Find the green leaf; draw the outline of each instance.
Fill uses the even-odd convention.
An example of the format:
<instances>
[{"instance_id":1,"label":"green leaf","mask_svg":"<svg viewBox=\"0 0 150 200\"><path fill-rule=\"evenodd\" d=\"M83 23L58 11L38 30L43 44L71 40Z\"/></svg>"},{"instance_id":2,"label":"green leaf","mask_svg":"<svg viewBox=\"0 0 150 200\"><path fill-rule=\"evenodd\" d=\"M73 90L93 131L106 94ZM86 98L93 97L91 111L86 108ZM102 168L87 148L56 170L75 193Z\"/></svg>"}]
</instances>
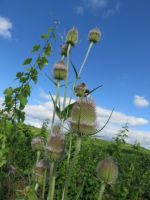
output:
<instances>
[{"instance_id":1,"label":"green leaf","mask_svg":"<svg viewBox=\"0 0 150 200\"><path fill-rule=\"evenodd\" d=\"M32 62L32 58L28 58L24 61L23 66L26 65L30 64Z\"/></svg>"},{"instance_id":2,"label":"green leaf","mask_svg":"<svg viewBox=\"0 0 150 200\"><path fill-rule=\"evenodd\" d=\"M51 53L51 45L49 44L44 48L44 52L46 56L49 56Z\"/></svg>"},{"instance_id":3,"label":"green leaf","mask_svg":"<svg viewBox=\"0 0 150 200\"><path fill-rule=\"evenodd\" d=\"M18 78L22 77L24 73L22 72L18 72L16 75L17 79Z\"/></svg>"},{"instance_id":4,"label":"green leaf","mask_svg":"<svg viewBox=\"0 0 150 200\"><path fill-rule=\"evenodd\" d=\"M27 98L21 95L18 96L18 100L20 100L21 107L22 105L24 107L27 103Z\"/></svg>"},{"instance_id":5,"label":"green leaf","mask_svg":"<svg viewBox=\"0 0 150 200\"><path fill-rule=\"evenodd\" d=\"M104 85L101 85L88 92L88 95L92 93L96 90L103 86Z\"/></svg>"},{"instance_id":6,"label":"green leaf","mask_svg":"<svg viewBox=\"0 0 150 200\"><path fill-rule=\"evenodd\" d=\"M74 104L73 102L72 104L70 104L66 107L64 109L61 113L61 117L65 120L68 119L68 118L70 115L71 110Z\"/></svg>"},{"instance_id":7,"label":"green leaf","mask_svg":"<svg viewBox=\"0 0 150 200\"><path fill-rule=\"evenodd\" d=\"M33 46L33 48L31 52L33 53L39 50L40 49L40 45L37 45Z\"/></svg>"},{"instance_id":8,"label":"green leaf","mask_svg":"<svg viewBox=\"0 0 150 200\"><path fill-rule=\"evenodd\" d=\"M74 70L75 76L78 81L79 78L78 73L76 68L74 64L73 64L71 60L70 62Z\"/></svg>"},{"instance_id":9,"label":"green leaf","mask_svg":"<svg viewBox=\"0 0 150 200\"><path fill-rule=\"evenodd\" d=\"M11 87L7 88L4 92L5 95L11 96L13 93L13 89L14 88Z\"/></svg>"},{"instance_id":10,"label":"green leaf","mask_svg":"<svg viewBox=\"0 0 150 200\"><path fill-rule=\"evenodd\" d=\"M48 39L50 35L48 34L42 34L41 37L43 39Z\"/></svg>"},{"instance_id":11,"label":"green leaf","mask_svg":"<svg viewBox=\"0 0 150 200\"><path fill-rule=\"evenodd\" d=\"M44 56L42 57L38 57L36 62L37 62L39 68L41 71L44 67L44 65L48 65L48 61L46 57Z\"/></svg>"}]
</instances>

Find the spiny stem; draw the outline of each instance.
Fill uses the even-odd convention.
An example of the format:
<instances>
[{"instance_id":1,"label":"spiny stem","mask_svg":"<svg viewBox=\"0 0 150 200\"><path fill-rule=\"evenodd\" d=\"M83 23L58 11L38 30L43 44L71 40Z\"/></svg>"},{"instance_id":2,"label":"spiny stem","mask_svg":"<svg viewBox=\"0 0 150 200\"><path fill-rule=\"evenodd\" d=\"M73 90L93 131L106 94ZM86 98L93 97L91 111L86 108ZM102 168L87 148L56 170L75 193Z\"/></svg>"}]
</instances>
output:
<instances>
[{"instance_id":1,"label":"spiny stem","mask_svg":"<svg viewBox=\"0 0 150 200\"><path fill-rule=\"evenodd\" d=\"M99 194L98 199L98 200L102 200L102 198L106 185L107 184L102 183Z\"/></svg>"}]
</instances>

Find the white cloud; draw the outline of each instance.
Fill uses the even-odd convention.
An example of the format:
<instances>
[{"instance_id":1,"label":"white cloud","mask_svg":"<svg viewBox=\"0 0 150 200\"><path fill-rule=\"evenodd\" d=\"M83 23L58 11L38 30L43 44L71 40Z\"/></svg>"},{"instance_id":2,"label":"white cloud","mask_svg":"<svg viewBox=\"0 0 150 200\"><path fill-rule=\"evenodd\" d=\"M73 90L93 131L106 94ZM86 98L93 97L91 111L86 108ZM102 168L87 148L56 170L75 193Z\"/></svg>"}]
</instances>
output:
<instances>
[{"instance_id":1,"label":"white cloud","mask_svg":"<svg viewBox=\"0 0 150 200\"><path fill-rule=\"evenodd\" d=\"M117 0L115 4L114 3L113 7L108 9L103 12L103 17L106 18L107 18L114 15L114 14L119 12L120 10L121 5L122 7L122 2L121 4L120 0Z\"/></svg>"},{"instance_id":2,"label":"white cloud","mask_svg":"<svg viewBox=\"0 0 150 200\"><path fill-rule=\"evenodd\" d=\"M149 101L146 99L144 98L146 97L135 95L134 98L134 102L135 106L142 108L148 107L149 105Z\"/></svg>"},{"instance_id":3,"label":"white cloud","mask_svg":"<svg viewBox=\"0 0 150 200\"><path fill-rule=\"evenodd\" d=\"M4 37L5 38L11 38L11 34L10 29L12 28L12 24L10 20L6 18L0 16L0 36Z\"/></svg>"},{"instance_id":4,"label":"white cloud","mask_svg":"<svg viewBox=\"0 0 150 200\"><path fill-rule=\"evenodd\" d=\"M90 5L88 6L90 6L95 9L100 8L102 8L107 7L108 3L107 0L86 0L84 1Z\"/></svg>"},{"instance_id":5,"label":"white cloud","mask_svg":"<svg viewBox=\"0 0 150 200\"><path fill-rule=\"evenodd\" d=\"M83 6L77 6L73 8L75 9L75 12L79 15L83 15L84 10Z\"/></svg>"},{"instance_id":6,"label":"white cloud","mask_svg":"<svg viewBox=\"0 0 150 200\"><path fill-rule=\"evenodd\" d=\"M129 137L125 140L129 143L133 144L137 141L144 147L150 149L150 131L146 131L138 130L137 127L140 126L148 125L149 123L148 119L143 118L139 118L135 116L126 115L126 114L116 111L115 110L109 122L105 128L99 133L97 135L105 139L109 139L110 140L117 135L118 132L125 123L128 122L129 128ZM33 105L27 105L25 109L26 115L26 123L41 128L42 124L45 119L49 119L51 121L53 113L53 104L50 98L48 94L47 96L44 92L39 95L47 101L41 104L39 100L39 105L38 103ZM97 107L96 112L97 110L97 123L99 128L100 128L104 125L108 118L111 112L111 110L105 109L101 107ZM0 98L0 102L2 103L4 99ZM63 97L61 97L61 104L63 101ZM67 98L67 102L69 102L69 98ZM56 120L58 121L58 119L56 116ZM55 98L54 94L53 97Z\"/></svg>"}]
</instances>

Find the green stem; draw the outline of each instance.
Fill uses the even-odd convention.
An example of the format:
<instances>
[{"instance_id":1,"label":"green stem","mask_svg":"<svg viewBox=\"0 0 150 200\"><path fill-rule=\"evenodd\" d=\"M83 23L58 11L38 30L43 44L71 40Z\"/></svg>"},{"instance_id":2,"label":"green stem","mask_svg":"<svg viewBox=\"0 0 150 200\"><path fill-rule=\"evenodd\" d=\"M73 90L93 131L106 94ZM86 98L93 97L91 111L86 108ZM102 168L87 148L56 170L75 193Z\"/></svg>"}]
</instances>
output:
<instances>
[{"instance_id":1,"label":"green stem","mask_svg":"<svg viewBox=\"0 0 150 200\"><path fill-rule=\"evenodd\" d=\"M54 123L56 114L56 109L57 103L59 99L60 86L60 82L58 79L57 83L56 96L54 108L52 120L51 127L51 132L53 127Z\"/></svg>"},{"instance_id":2,"label":"green stem","mask_svg":"<svg viewBox=\"0 0 150 200\"><path fill-rule=\"evenodd\" d=\"M68 187L70 183L71 179L71 174L73 167L77 164L78 160L78 156L81 148L82 138L83 137L79 136L77 138L75 150L74 155L71 166L69 166L69 161L68 164L67 175L65 183L64 190L63 188L62 200L67 200L68 196L67 198L68 194Z\"/></svg>"},{"instance_id":3,"label":"green stem","mask_svg":"<svg viewBox=\"0 0 150 200\"><path fill-rule=\"evenodd\" d=\"M53 180L54 166L54 161L52 161L50 165L50 171L49 184L49 188L47 200L53 200L51 198L52 190L53 186L52 188Z\"/></svg>"},{"instance_id":4,"label":"green stem","mask_svg":"<svg viewBox=\"0 0 150 200\"><path fill-rule=\"evenodd\" d=\"M90 52L92 47L94 43L92 42L90 42L89 46L84 59L82 63L79 71L78 75L79 77L81 73L85 64Z\"/></svg>"},{"instance_id":5,"label":"green stem","mask_svg":"<svg viewBox=\"0 0 150 200\"><path fill-rule=\"evenodd\" d=\"M63 109L65 108L66 104L67 91L68 87L68 73L67 74L67 76L65 80L65 87L64 96ZM71 47L70 43L68 46L67 55L67 72L69 71L69 55L71 54L69 54Z\"/></svg>"},{"instance_id":6,"label":"green stem","mask_svg":"<svg viewBox=\"0 0 150 200\"><path fill-rule=\"evenodd\" d=\"M44 199L45 193L46 180L47 174L47 169L45 169L44 176L43 184L42 195L42 199Z\"/></svg>"},{"instance_id":7,"label":"green stem","mask_svg":"<svg viewBox=\"0 0 150 200\"><path fill-rule=\"evenodd\" d=\"M72 91L69 102L70 105L73 95L74 89L78 80L78 79L79 78L84 66L86 62L88 57L93 45L93 42L90 42L90 43L85 56L80 68L79 72L78 73L78 78L76 76L76 78L73 84L72 89Z\"/></svg>"},{"instance_id":8,"label":"green stem","mask_svg":"<svg viewBox=\"0 0 150 200\"><path fill-rule=\"evenodd\" d=\"M39 161L41 152L39 151L37 151L37 156L36 165Z\"/></svg>"},{"instance_id":9,"label":"green stem","mask_svg":"<svg viewBox=\"0 0 150 200\"><path fill-rule=\"evenodd\" d=\"M102 200L102 198L106 185L107 184L102 183L99 194L98 199L98 200Z\"/></svg>"}]
</instances>

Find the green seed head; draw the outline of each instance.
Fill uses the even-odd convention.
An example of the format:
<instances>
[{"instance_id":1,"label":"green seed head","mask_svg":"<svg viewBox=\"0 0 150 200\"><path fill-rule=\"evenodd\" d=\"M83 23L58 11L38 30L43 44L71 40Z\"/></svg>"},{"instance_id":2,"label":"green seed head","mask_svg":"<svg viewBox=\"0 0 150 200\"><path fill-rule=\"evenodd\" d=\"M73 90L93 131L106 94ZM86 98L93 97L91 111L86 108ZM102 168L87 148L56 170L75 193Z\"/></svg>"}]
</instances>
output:
<instances>
[{"instance_id":1,"label":"green seed head","mask_svg":"<svg viewBox=\"0 0 150 200\"><path fill-rule=\"evenodd\" d=\"M72 29L68 31L66 39L66 43L72 45L70 46L74 46L78 41L78 30L76 28L72 28Z\"/></svg>"},{"instance_id":2,"label":"green seed head","mask_svg":"<svg viewBox=\"0 0 150 200\"><path fill-rule=\"evenodd\" d=\"M118 167L116 163L111 159L113 158L107 158L107 159L100 161L97 167L96 171L97 173L97 177L103 182L107 184L111 184L115 183L116 180L118 176Z\"/></svg>"},{"instance_id":3,"label":"green seed head","mask_svg":"<svg viewBox=\"0 0 150 200\"><path fill-rule=\"evenodd\" d=\"M31 145L33 149L39 151L44 149L44 139L41 137L35 137L37 138L33 138L31 142Z\"/></svg>"},{"instance_id":4,"label":"green seed head","mask_svg":"<svg viewBox=\"0 0 150 200\"><path fill-rule=\"evenodd\" d=\"M98 43L100 41L101 37L101 33L99 29L97 28L93 29L89 32L89 41L94 43Z\"/></svg>"},{"instance_id":5,"label":"green seed head","mask_svg":"<svg viewBox=\"0 0 150 200\"><path fill-rule=\"evenodd\" d=\"M65 145L65 138L63 134L57 133L53 133L50 138L48 142L48 144L46 148L49 156L51 160L57 160L61 159L64 153Z\"/></svg>"},{"instance_id":6,"label":"green seed head","mask_svg":"<svg viewBox=\"0 0 150 200\"><path fill-rule=\"evenodd\" d=\"M36 175L40 176L44 174L45 169L49 168L48 167L48 164L46 160L42 159L43 160L40 160L36 163L35 170Z\"/></svg>"},{"instance_id":7,"label":"green seed head","mask_svg":"<svg viewBox=\"0 0 150 200\"><path fill-rule=\"evenodd\" d=\"M65 45L61 46L61 55L67 57L68 45L69 44L63 44ZM69 51L69 53L70 53L70 52Z\"/></svg>"},{"instance_id":8,"label":"green seed head","mask_svg":"<svg viewBox=\"0 0 150 200\"><path fill-rule=\"evenodd\" d=\"M62 61L60 61L54 65L54 78L58 80L65 80L67 76L67 67L64 62L65 61L60 60Z\"/></svg>"},{"instance_id":9,"label":"green seed head","mask_svg":"<svg viewBox=\"0 0 150 200\"><path fill-rule=\"evenodd\" d=\"M78 100L73 106L72 111L71 109L70 120L70 127L71 131L82 134L86 135L90 135L91 134L95 131L96 127L96 112L95 105L91 99L87 98L83 98L82 100Z\"/></svg>"},{"instance_id":10,"label":"green seed head","mask_svg":"<svg viewBox=\"0 0 150 200\"><path fill-rule=\"evenodd\" d=\"M88 93L88 90L85 83L82 83L80 84L74 88L74 90L76 94L77 97L86 97Z\"/></svg>"}]
</instances>

